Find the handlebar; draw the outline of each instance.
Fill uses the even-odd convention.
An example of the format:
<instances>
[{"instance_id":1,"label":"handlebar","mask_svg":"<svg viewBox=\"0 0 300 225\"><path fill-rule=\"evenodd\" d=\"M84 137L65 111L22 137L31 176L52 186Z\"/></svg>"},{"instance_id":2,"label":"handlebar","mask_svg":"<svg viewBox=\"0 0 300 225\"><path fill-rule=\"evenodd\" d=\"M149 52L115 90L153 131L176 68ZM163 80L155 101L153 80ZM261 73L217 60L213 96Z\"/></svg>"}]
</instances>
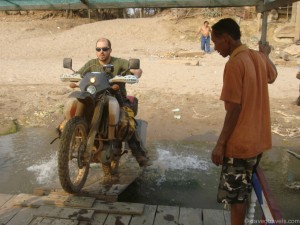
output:
<instances>
[{"instance_id":1,"label":"handlebar","mask_svg":"<svg viewBox=\"0 0 300 225\"><path fill-rule=\"evenodd\" d=\"M82 78L80 74L75 73L73 74L62 74L60 77L60 78L62 82L68 82L66 81L73 82L77 82L81 80Z\"/></svg>"},{"instance_id":2,"label":"handlebar","mask_svg":"<svg viewBox=\"0 0 300 225\"><path fill-rule=\"evenodd\" d=\"M138 83L138 78L136 76L132 75L120 76L122 75L118 75L114 77L110 79L109 78L109 83L119 82L120 83L126 83L131 84ZM80 74L75 73L73 74L64 74L60 76L61 81L65 82L69 81L70 82L77 82L81 80L82 78Z\"/></svg>"},{"instance_id":3,"label":"handlebar","mask_svg":"<svg viewBox=\"0 0 300 225\"><path fill-rule=\"evenodd\" d=\"M109 80L110 83L118 82L123 83L127 83L131 84L138 83L138 79L137 77L133 75L129 75L123 76L118 75L114 77Z\"/></svg>"}]
</instances>

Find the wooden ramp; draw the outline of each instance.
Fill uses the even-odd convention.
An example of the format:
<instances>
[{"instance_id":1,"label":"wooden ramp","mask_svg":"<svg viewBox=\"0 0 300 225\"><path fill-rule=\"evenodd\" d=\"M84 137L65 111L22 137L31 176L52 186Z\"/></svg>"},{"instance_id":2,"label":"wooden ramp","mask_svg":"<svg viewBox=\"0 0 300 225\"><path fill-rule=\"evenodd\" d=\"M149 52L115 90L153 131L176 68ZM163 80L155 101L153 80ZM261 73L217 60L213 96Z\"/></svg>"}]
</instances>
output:
<instances>
[{"instance_id":1,"label":"wooden ramp","mask_svg":"<svg viewBox=\"0 0 300 225\"><path fill-rule=\"evenodd\" d=\"M10 195L8 194L0 194L0 224L3 225L230 225L229 211L205 209L186 208L175 206L149 205L134 203L115 202L109 203L92 197L72 196L61 195L52 193L46 196L39 196L27 194Z\"/></svg>"},{"instance_id":2,"label":"wooden ramp","mask_svg":"<svg viewBox=\"0 0 300 225\"><path fill-rule=\"evenodd\" d=\"M137 163L133 157L127 155L122 157L119 168L119 176L108 178L104 178L104 175L100 164L94 164L90 169L89 175L87 179L86 183L82 190L76 195L79 196L92 197L97 199L106 201L111 202L117 201L120 194L133 182L141 175L144 169L139 167ZM60 195L69 195L68 193L64 192L58 180L49 185L42 187L36 188L33 192L34 195L40 195L40 196L52 194L52 193Z\"/></svg>"}]
</instances>

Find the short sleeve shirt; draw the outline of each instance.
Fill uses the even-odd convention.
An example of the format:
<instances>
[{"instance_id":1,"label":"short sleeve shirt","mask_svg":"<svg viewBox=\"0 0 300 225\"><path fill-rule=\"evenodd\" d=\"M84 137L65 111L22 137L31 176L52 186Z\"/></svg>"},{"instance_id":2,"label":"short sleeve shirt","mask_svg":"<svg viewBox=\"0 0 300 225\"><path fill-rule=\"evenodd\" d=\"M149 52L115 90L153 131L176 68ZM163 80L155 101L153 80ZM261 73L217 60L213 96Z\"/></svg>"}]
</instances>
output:
<instances>
[{"instance_id":1,"label":"short sleeve shirt","mask_svg":"<svg viewBox=\"0 0 300 225\"><path fill-rule=\"evenodd\" d=\"M91 59L79 70L76 72L78 73L83 77L86 73L91 72L103 72L103 65L101 65L98 59ZM120 75L121 75L121 73L127 70L129 65L129 61L128 60L114 57L111 57L111 59L109 63L107 64L112 64L114 67L113 76ZM124 84L120 84L120 88L121 92L124 97L127 95L125 83Z\"/></svg>"},{"instance_id":2,"label":"short sleeve shirt","mask_svg":"<svg viewBox=\"0 0 300 225\"><path fill-rule=\"evenodd\" d=\"M241 106L241 111L235 128L227 143L226 148L225 156L236 158L248 158L256 156L262 152L271 148L271 130L270 113L268 87L268 82L275 80L277 74L275 70L264 54L247 48L244 44L238 47L238 48L234 50L225 66L224 72L222 93L220 99L225 102L225 109L228 102L240 104Z\"/></svg>"}]
</instances>

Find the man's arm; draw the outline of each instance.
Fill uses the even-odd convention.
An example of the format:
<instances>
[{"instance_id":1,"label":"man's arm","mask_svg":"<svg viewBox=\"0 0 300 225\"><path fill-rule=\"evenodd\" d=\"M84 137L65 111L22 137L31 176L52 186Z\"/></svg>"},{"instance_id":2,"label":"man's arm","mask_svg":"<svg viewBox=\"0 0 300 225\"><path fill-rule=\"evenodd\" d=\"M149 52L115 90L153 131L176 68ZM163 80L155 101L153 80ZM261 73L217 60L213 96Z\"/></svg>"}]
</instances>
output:
<instances>
[{"instance_id":1,"label":"man's arm","mask_svg":"<svg viewBox=\"0 0 300 225\"><path fill-rule=\"evenodd\" d=\"M92 66L96 66L95 62L91 60L89 61L81 68L77 71L75 72L78 73L81 75L82 78L87 72L91 72L91 68Z\"/></svg>"},{"instance_id":2,"label":"man's arm","mask_svg":"<svg viewBox=\"0 0 300 225\"><path fill-rule=\"evenodd\" d=\"M275 75L273 72L270 77L268 73L268 83L273 83L276 79L278 74L276 66L274 64L269 57L270 51L271 53L271 48L268 42L267 42L264 44L263 45L261 41L257 44L259 44L259 52L261 52L266 56L267 60L275 71Z\"/></svg>"},{"instance_id":3,"label":"man's arm","mask_svg":"<svg viewBox=\"0 0 300 225\"><path fill-rule=\"evenodd\" d=\"M197 31L195 36L197 37L201 32L202 31L202 27L200 27L198 31Z\"/></svg>"},{"instance_id":4,"label":"man's arm","mask_svg":"<svg viewBox=\"0 0 300 225\"><path fill-rule=\"evenodd\" d=\"M222 165L226 147L227 141L228 141L236 126L241 110L241 105L239 104L229 102L225 102L226 114L224 124L220 135L218 139L217 143L212 152L211 158L213 163L217 165Z\"/></svg>"}]
</instances>

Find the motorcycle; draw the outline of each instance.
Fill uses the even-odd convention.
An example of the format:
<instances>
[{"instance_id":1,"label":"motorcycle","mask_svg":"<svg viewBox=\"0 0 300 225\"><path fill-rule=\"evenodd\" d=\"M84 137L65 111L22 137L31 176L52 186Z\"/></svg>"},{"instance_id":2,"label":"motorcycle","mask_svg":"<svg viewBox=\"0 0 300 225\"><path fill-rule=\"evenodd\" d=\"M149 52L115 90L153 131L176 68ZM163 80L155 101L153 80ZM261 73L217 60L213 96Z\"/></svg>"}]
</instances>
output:
<instances>
[{"instance_id":1,"label":"motorcycle","mask_svg":"<svg viewBox=\"0 0 300 225\"><path fill-rule=\"evenodd\" d=\"M74 88L80 87L80 91L74 91L69 96L72 100L66 110L66 123L61 125L60 130L61 131L58 155L58 174L61 185L64 190L69 193L77 193L82 189L87 179L91 163L100 163L105 176L113 175L117 173L120 159L123 154L127 153L126 147L126 139L120 139L118 132L120 128L120 117L122 112L121 101L118 90L120 83L127 83L131 84L139 82L134 75L125 75L112 76L113 69L113 65L104 65L104 72L92 72L85 74L82 79L79 74L61 75L61 81L71 81L69 87ZM147 126L147 122L142 120L136 120L136 130L141 138L145 145L145 139ZM139 69L139 59L131 59L129 62L129 69ZM72 68L72 59L66 57L63 62L63 66L75 72ZM73 82L80 81L79 85Z\"/></svg>"}]
</instances>

